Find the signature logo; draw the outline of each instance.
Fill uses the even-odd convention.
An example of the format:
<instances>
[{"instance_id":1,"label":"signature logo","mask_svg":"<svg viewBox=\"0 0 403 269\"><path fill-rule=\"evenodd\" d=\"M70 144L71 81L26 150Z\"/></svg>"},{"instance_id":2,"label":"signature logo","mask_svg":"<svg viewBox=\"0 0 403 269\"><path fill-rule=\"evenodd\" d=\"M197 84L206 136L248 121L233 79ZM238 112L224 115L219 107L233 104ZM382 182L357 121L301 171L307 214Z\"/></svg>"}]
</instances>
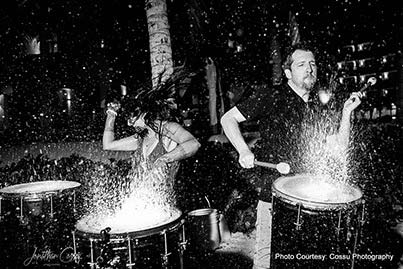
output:
<instances>
[{"instance_id":1,"label":"signature logo","mask_svg":"<svg viewBox=\"0 0 403 269\"><path fill-rule=\"evenodd\" d=\"M31 257L28 258L24 260L23 265L26 266L32 265L36 264L51 265L62 263L65 264L74 262L77 263L81 260L81 255L78 253L74 253L74 249L72 247L68 247L64 249L58 254L54 253L53 251L49 249L45 249L39 252L37 247L35 247L34 251Z\"/></svg>"}]
</instances>

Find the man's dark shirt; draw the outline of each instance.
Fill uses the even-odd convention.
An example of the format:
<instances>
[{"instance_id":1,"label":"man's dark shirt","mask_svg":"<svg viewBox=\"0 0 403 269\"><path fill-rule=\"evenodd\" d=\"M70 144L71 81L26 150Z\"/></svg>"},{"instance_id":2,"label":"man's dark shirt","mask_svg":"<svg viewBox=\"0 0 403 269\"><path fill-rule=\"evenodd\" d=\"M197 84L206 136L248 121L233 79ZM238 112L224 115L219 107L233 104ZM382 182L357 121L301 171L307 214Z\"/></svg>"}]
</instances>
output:
<instances>
[{"instance_id":1,"label":"man's dark shirt","mask_svg":"<svg viewBox=\"0 0 403 269\"><path fill-rule=\"evenodd\" d=\"M272 88L265 86L259 87L249 98L237 104L237 108L247 120L258 120L260 138L257 142L252 150L255 155L255 159L259 161L274 163L285 162L289 163L291 167L291 171L295 172L299 169L293 165L299 157L300 151L301 135L306 116L312 108L287 85L282 85L278 87ZM271 185L275 179L281 176L277 171L267 168L256 167L255 170L259 178L257 182L256 187L261 189L260 194L260 200L271 201Z\"/></svg>"}]
</instances>

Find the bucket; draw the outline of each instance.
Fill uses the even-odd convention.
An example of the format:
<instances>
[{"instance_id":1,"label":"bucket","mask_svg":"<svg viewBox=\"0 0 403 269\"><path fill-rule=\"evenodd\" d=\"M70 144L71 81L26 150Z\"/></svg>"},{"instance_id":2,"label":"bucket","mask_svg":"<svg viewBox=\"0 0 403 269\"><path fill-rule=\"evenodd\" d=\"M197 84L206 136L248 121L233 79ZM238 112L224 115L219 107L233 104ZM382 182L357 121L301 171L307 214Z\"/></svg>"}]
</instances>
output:
<instances>
[{"instance_id":1,"label":"bucket","mask_svg":"<svg viewBox=\"0 0 403 269\"><path fill-rule=\"evenodd\" d=\"M186 231L188 237L190 242L190 247L195 251L212 251L218 248L220 244L221 240L220 229L219 225L220 219L220 215L216 209L208 208L204 208L191 211L188 214L188 223Z\"/></svg>"}]
</instances>

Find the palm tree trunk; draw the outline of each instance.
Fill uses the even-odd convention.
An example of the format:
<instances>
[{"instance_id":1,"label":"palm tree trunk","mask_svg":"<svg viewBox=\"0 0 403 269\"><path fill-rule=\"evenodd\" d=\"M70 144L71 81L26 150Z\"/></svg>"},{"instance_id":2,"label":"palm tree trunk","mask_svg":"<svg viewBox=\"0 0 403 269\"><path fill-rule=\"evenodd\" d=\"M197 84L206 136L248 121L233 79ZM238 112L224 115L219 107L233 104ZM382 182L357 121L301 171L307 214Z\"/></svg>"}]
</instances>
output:
<instances>
[{"instance_id":1,"label":"palm tree trunk","mask_svg":"<svg viewBox=\"0 0 403 269\"><path fill-rule=\"evenodd\" d=\"M145 2L150 44L150 56L152 80L153 88L157 85L159 77L162 73L162 81L165 81L173 72L173 67L172 52L168 18L166 0L147 0Z\"/></svg>"},{"instance_id":2,"label":"palm tree trunk","mask_svg":"<svg viewBox=\"0 0 403 269\"><path fill-rule=\"evenodd\" d=\"M271 56L273 64L272 71L272 81L273 85L280 85L282 81L282 66L281 59L280 44L278 39L278 35L274 32L272 35L270 44Z\"/></svg>"}]
</instances>

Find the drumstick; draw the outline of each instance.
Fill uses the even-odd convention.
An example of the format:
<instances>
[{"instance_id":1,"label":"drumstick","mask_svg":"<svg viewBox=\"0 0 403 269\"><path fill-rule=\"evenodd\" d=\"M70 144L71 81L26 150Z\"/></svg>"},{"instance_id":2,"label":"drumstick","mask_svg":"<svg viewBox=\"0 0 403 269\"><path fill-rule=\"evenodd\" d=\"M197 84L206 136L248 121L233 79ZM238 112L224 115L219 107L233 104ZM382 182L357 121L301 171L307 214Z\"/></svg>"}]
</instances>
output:
<instances>
[{"instance_id":1,"label":"drumstick","mask_svg":"<svg viewBox=\"0 0 403 269\"><path fill-rule=\"evenodd\" d=\"M266 162L256 161L255 159L254 164L256 165L263 166L261 167L266 167L270 168L275 169L282 174L287 174L290 172L290 168L289 164L282 162L281 162L277 164L270 163Z\"/></svg>"}]
</instances>

